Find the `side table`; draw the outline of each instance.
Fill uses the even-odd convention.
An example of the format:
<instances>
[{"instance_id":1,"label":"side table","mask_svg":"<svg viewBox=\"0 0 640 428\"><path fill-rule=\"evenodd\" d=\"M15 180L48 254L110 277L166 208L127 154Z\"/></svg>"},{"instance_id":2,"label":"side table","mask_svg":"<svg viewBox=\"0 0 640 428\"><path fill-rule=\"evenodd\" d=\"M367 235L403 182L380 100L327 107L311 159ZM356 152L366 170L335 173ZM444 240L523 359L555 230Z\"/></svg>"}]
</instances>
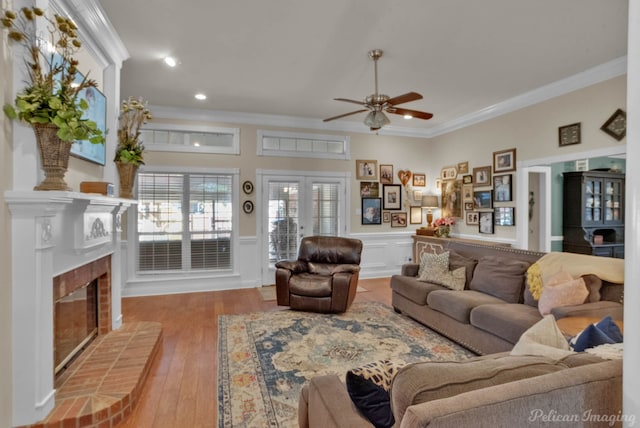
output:
<instances>
[{"instance_id":1,"label":"side table","mask_svg":"<svg viewBox=\"0 0 640 428\"><path fill-rule=\"evenodd\" d=\"M572 337L576 335L585 329L589 324L593 324L598 322L603 318L587 317L565 317L557 320L557 324L560 329L564 335L568 337ZM623 321L619 320L614 320L614 321L623 333Z\"/></svg>"}]
</instances>

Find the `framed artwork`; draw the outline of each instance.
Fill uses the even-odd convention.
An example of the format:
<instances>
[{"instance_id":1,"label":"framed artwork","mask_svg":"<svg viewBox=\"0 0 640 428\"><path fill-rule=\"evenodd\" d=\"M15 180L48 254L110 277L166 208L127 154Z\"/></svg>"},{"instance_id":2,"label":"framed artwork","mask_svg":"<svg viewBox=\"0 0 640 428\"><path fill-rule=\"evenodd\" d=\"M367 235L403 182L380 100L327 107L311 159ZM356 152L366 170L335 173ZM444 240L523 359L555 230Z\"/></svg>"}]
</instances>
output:
<instances>
[{"instance_id":1,"label":"framed artwork","mask_svg":"<svg viewBox=\"0 0 640 428\"><path fill-rule=\"evenodd\" d=\"M402 190L401 185L397 184L384 184L383 187L383 208L386 210L397 210L401 209L402 203Z\"/></svg>"},{"instance_id":2,"label":"framed artwork","mask_svg":"<svg viewBox=\"0 0 640 428\"><path fill-rule=\"evenodd\" d=\"M478 225L479 223L479 213L477 212L467 212L465 217L467 226L468 225Z\"/></svg>"},{"instance_id":3,"label":"framed artwork","mask_svg":"<svg viewBox=\"0 0 640 428\"><path fill-rule=\"evenodd\" d=\"M441 186L442 180L440 179L436 179L435 182L435 186L436 190L441 190Z\"/></svg>"},{"instance_id":4,"label":"framed artwork","mask_svg":"<svg viewBox=\"0 0 640 428\"><path fill-rule=\"evenodd\" d=\"M462 190L463 202L473 202L474 196L473 184L463 184L462 186Z\"/></svg>"},{"instance_id":5,"label":"framed artwork","mask_svg":"<svg viewBox=\"0 0 640 428\"><path fill-rule=\"evenodd\" d=\"M493 152L493 172L496 173L502 172L515 171L516 167L516 151L515 147L510 149Z\"/></svg>"},{"instance_id":6,"label":"framed artwork","mask_svg":"<svg viewBox=\"0 0 640 428\"><path fill-rule=\"evenodd\" d=\"M463 176L463 184L469 184L473 183L473 175L469 174Z\"/></svg>"},{"instance_id":7,"label":"framed artwork","mask_svg":"<svg viewBox=\"0 0 640 428\"><path fill-rule=\"evenodd\" d=\"M380 182L383 184L393 184L393 165L389 164L381 164L380 167Z\"/></svg>"},{"instance_id":8,"label":"framed artwork","mask_svg":"<svg viewBox=\"0 0 640 428\"><path fill-rule=\"evenodd\" d=\"M400 212L398 213L391 213L391 227L406 227L407 225L407 213L405 212Z\"/></svg>"},{"instance_id":9,"label":"framed artwork","mask_svg":"<svg viewBox=\"0 0 640 428\"><path fill-rule=\"evenodd\" d=\"M473 168L473 176L472 181L473 179L474 186L487 186L491 184L491 166L484 166L482 167Z\"/></svg>"},{"instance_id":10,"label":"framed artwork","mask_svg":"<svg viewBox=\"0 0 640 428\"><path fill-rule=\"evenodd\" d=\"M107 132L106 123L107 119L106 116L107 102L106 97L99 89L92 87L88 87L79 92L78 97L86 100L88 105L88 109L84 111L82 119L88 119L94 121L105 137ZM78 140L72 144L70 154L76 157L101 165L105 165L106 157L106 144L94 144L87 140ZM79 83L84 77L81 73L77 72L75 81Z\"/></svg>"},{"instance_id":11,"label":"framed artwork","mask_svg":"<svg viewBox=\"0 0 640 428\"><path fill-rule=\"evenodd\" d=\"M441 206L442 212L442 217L451 217L462 218L462 180L448 180L442 184Z\"/></svg>"},{"instance_id":12,"label":"framed artwork","mask_svg":"<svg viewBox=\"0 0 640 428\"><path fill-rule=\"evenodd\" d=\"M251 214L249 213L253 212L254 206L252 202L253 201L248 200L243 203L243 211L247 214Z\"/></svg>"},{"instance_id":13,"label":"framed artwork","mask_svg":"<svg viewBox=\"0 0 640 428\"><path fill-rule=\"evenodd\" d=\"M446 167L442 168L441 173L441 179L444 180L452 180L456 178L457 176L457 170L455 166L448 166L450 167Z\"/></svg>"},{"instance_id":14,"label":"framed artwork","mask_svg":"<svg viewBox=\"0 0 640 428\"><path fill-rule=\"evenodd\" d=\"M362 204L361 225L377 225L381 224L381 198L362 198Z\"/></svg>"},{"instance_id":15,"label":"framed artwork","mask_svg":"<svg viewBox=\"0 0 640 428\"><path fill-rule=\"evenodd\" d=\"M479 212L479 233L486 234L494 234L494 211L486 211L484 212Z\"/></svg>"},{"instance_id":16,"label":"framed artwork","mask_svg":"<svg viewBox=\"0 0 640 428\"><path fill-rule=\"evenodd\" d=\"M474 199L473 201L474 205L474 209L487 209L492 208L492 190L484 190L482 191L474 191Z\"/></svg>"},{"instance_id":17,"label":"framed artwork","mask_svg":"<svg viewBox=\"0 0 640 428\"><path fill-rule=\"evenodd\" d=\"M422 187L426 186L426 175L424 174L413 174L413 186Z\"/></svg>"},{"instance_id":18,"label":"framed artwork","mask_svg":"<svg viewBox=\"0 0 640 428\"><path fill-rule=\"evenodd\" d=\"M506 226L515 226L514 213L514 207L499 207L494 209L494 221L495 225Z\"/></svg>"},{"instance_id":19,"label":"framed artwork","mask_svg":"<svg viewBox=\"0 0 640 428\"><path fill-rule=\"evenodd\" d=\"M562 126L558 128L558 132L559 144L560 147L569 145L578 144L581 142L581 123L578 122L573 124Z\"/></svg>"},{"instance_id":20,"label":"framed artwork","mask_svg":"<svg viewBox=\"0 0 640 428\"><path fill-rule=\"evenodd\" d=\"M383 211L383 215L382 219L383 223L390 223L391 221L391 212L389 211Z\"/></svg>"},{"instance_id":21,"label":"framed artwork","mask_svg":"<svg viewBox=\"0 0 640 428\"><path fill-rule=\"evenodd\" d=\"M507 174L503 175L493 175L494 199L495 202L505 202L512 201L512 174Z\"/></svg>"},{"instance_id":22,"label":"framed artwork","mask_svg":"<svg viewBox=\"0 0 640 428\"><path fill-rule=\"evenodd\" d=\"M600 129L604 132L611 136L618 141L622 140L626 135L626 112L621 109L617 109L609 119L604 123Z\"/></svg>"},{"instance_id":23,"label":"framed artwork","mask_svg":"<svg viewBox=\"0 0 640 428\"><path fill-rule=\"evenodd\" d=\"M466 162L461 162L457 164L457 173L460 174L468 174L469 172L469 165L468 161L464 161Z\"/></svg>"},{"instance_id":24,"label":"framed artwork","mask_svg":"<svg viewBox=\"0 0 640 428\"><path fill-rule=\"evenodd\" d=\"M422 191L414 190L413 193L413 200L416 201L421 201L422 195Z\"/></svg>"},{"instance_id":25,"label":"framed artwork","mask_svg":"<svg viewBox=\"0 0 640 428\"><path fill-rule=\"evenodd\" d=\"M248 195L252 193L254 189L254 186L252 182L248 180L243 182L242 187L244 193Z\"/></svg>"},{"instance_id":26,"label":"framed artwork","mask_svg":"<svg viewBox=\"0 0 640 428\"><path fill-rule=\"evenodd\" d=\"M360 197L379 197L379 182L363 181L360 184Z\"/></svg>"},{"instance_id":27,"label":"framed artwork","mask_svg":"<svg viewBox=\"0 0 640 428\"><path fill-rule=\"evenodd\" d=\"M410 207L410 224L422 224L422 207L418 206L414 206Z\"/></svg>"},{"instance_id":28,"label":"framed artwork","mask_svg":"<svg viewBox=\"0 0 640 428\"><path fill-rule=\"evenodd\" d=\"M466 211L470 211L474 209L474 205L473 202L465 202L464 204L464 208Z\"/></svg>"},{"instance_id":29,"label":"framed artwork","mask_svg":"<svg viewBox=\"0 0 640 428\"><path fill-rule=\"evenodd\" d=\"M356 180L371 180L376 181L378 180L377 173L377 161L373 160L356 160Z\"/></svg>"}]
</instances>

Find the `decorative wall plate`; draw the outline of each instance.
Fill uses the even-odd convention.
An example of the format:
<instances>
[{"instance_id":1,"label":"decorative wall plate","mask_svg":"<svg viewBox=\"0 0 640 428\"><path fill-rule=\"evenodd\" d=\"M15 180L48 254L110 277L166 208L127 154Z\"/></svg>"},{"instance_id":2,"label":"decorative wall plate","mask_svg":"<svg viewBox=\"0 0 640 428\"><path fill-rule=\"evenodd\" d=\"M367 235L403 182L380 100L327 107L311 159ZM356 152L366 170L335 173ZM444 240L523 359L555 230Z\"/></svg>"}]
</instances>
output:
<instances>
[{"instance_id":1,"label":"decorative wall plate","mask_svg":"<svg viewBox=\"0 0 640 428\"><path fill-rule=\"evenodd\" d=\"M247 180L243 183L242 187L245 194L250 194L253 192L254 188L253 184L252 182Z\"/></svg>"},{"instance_id":2,"label":"decorative wall plate","mask_svg":"<svg viewBox=\"0 0 640 428\"><path fill-rule=\"evenodd\" d=\"M254 204L250 201L248 200L243 203L243 211L248 214L252 213L254 208Z\"/></svg>"}]
</instances>

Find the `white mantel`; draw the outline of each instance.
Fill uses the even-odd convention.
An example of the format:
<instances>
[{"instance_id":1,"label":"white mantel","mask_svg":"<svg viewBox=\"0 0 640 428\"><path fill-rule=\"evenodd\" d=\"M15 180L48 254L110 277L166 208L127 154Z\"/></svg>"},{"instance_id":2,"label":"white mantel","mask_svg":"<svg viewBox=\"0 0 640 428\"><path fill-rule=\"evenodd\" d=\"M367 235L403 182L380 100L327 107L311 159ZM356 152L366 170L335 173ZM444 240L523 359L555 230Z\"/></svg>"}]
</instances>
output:
<instances>
[{"instance_id":1,"label":"white mantel","mask_svg":"<svg viewBox=\"0 0 640 428\"><path fill-rule=\"evenodd\" d=\"M58 191L7 191L4 195L11 213L12 249L12 319L13 425L32 424L44 418L54 407L53 318L53 277L106 256L111 256L112 310L112 328L117 329L122 325L121 308L120 216L136 201L93 194Z\"/></svg>"}]
</instances>

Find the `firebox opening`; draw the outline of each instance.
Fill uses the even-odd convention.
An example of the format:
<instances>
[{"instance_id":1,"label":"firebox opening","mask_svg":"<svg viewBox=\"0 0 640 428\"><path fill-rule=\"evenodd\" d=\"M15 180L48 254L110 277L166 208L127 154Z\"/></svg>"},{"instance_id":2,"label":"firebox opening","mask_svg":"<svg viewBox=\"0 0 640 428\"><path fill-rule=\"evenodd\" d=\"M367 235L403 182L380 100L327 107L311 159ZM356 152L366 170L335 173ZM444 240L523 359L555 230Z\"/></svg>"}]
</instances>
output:
<instances>
[{"instance_id":1,"label":"firebox opening","mask_svg":"<svg viewBox=\"0 0 640 428\"><path fill-rule=\"evenodd\" d=\"M54 360L55 374L59 375L62 370L67 367L98 334L98 280L94 279L81 287L55 301L54 306Z\"/></svg>"}]
</instances>

